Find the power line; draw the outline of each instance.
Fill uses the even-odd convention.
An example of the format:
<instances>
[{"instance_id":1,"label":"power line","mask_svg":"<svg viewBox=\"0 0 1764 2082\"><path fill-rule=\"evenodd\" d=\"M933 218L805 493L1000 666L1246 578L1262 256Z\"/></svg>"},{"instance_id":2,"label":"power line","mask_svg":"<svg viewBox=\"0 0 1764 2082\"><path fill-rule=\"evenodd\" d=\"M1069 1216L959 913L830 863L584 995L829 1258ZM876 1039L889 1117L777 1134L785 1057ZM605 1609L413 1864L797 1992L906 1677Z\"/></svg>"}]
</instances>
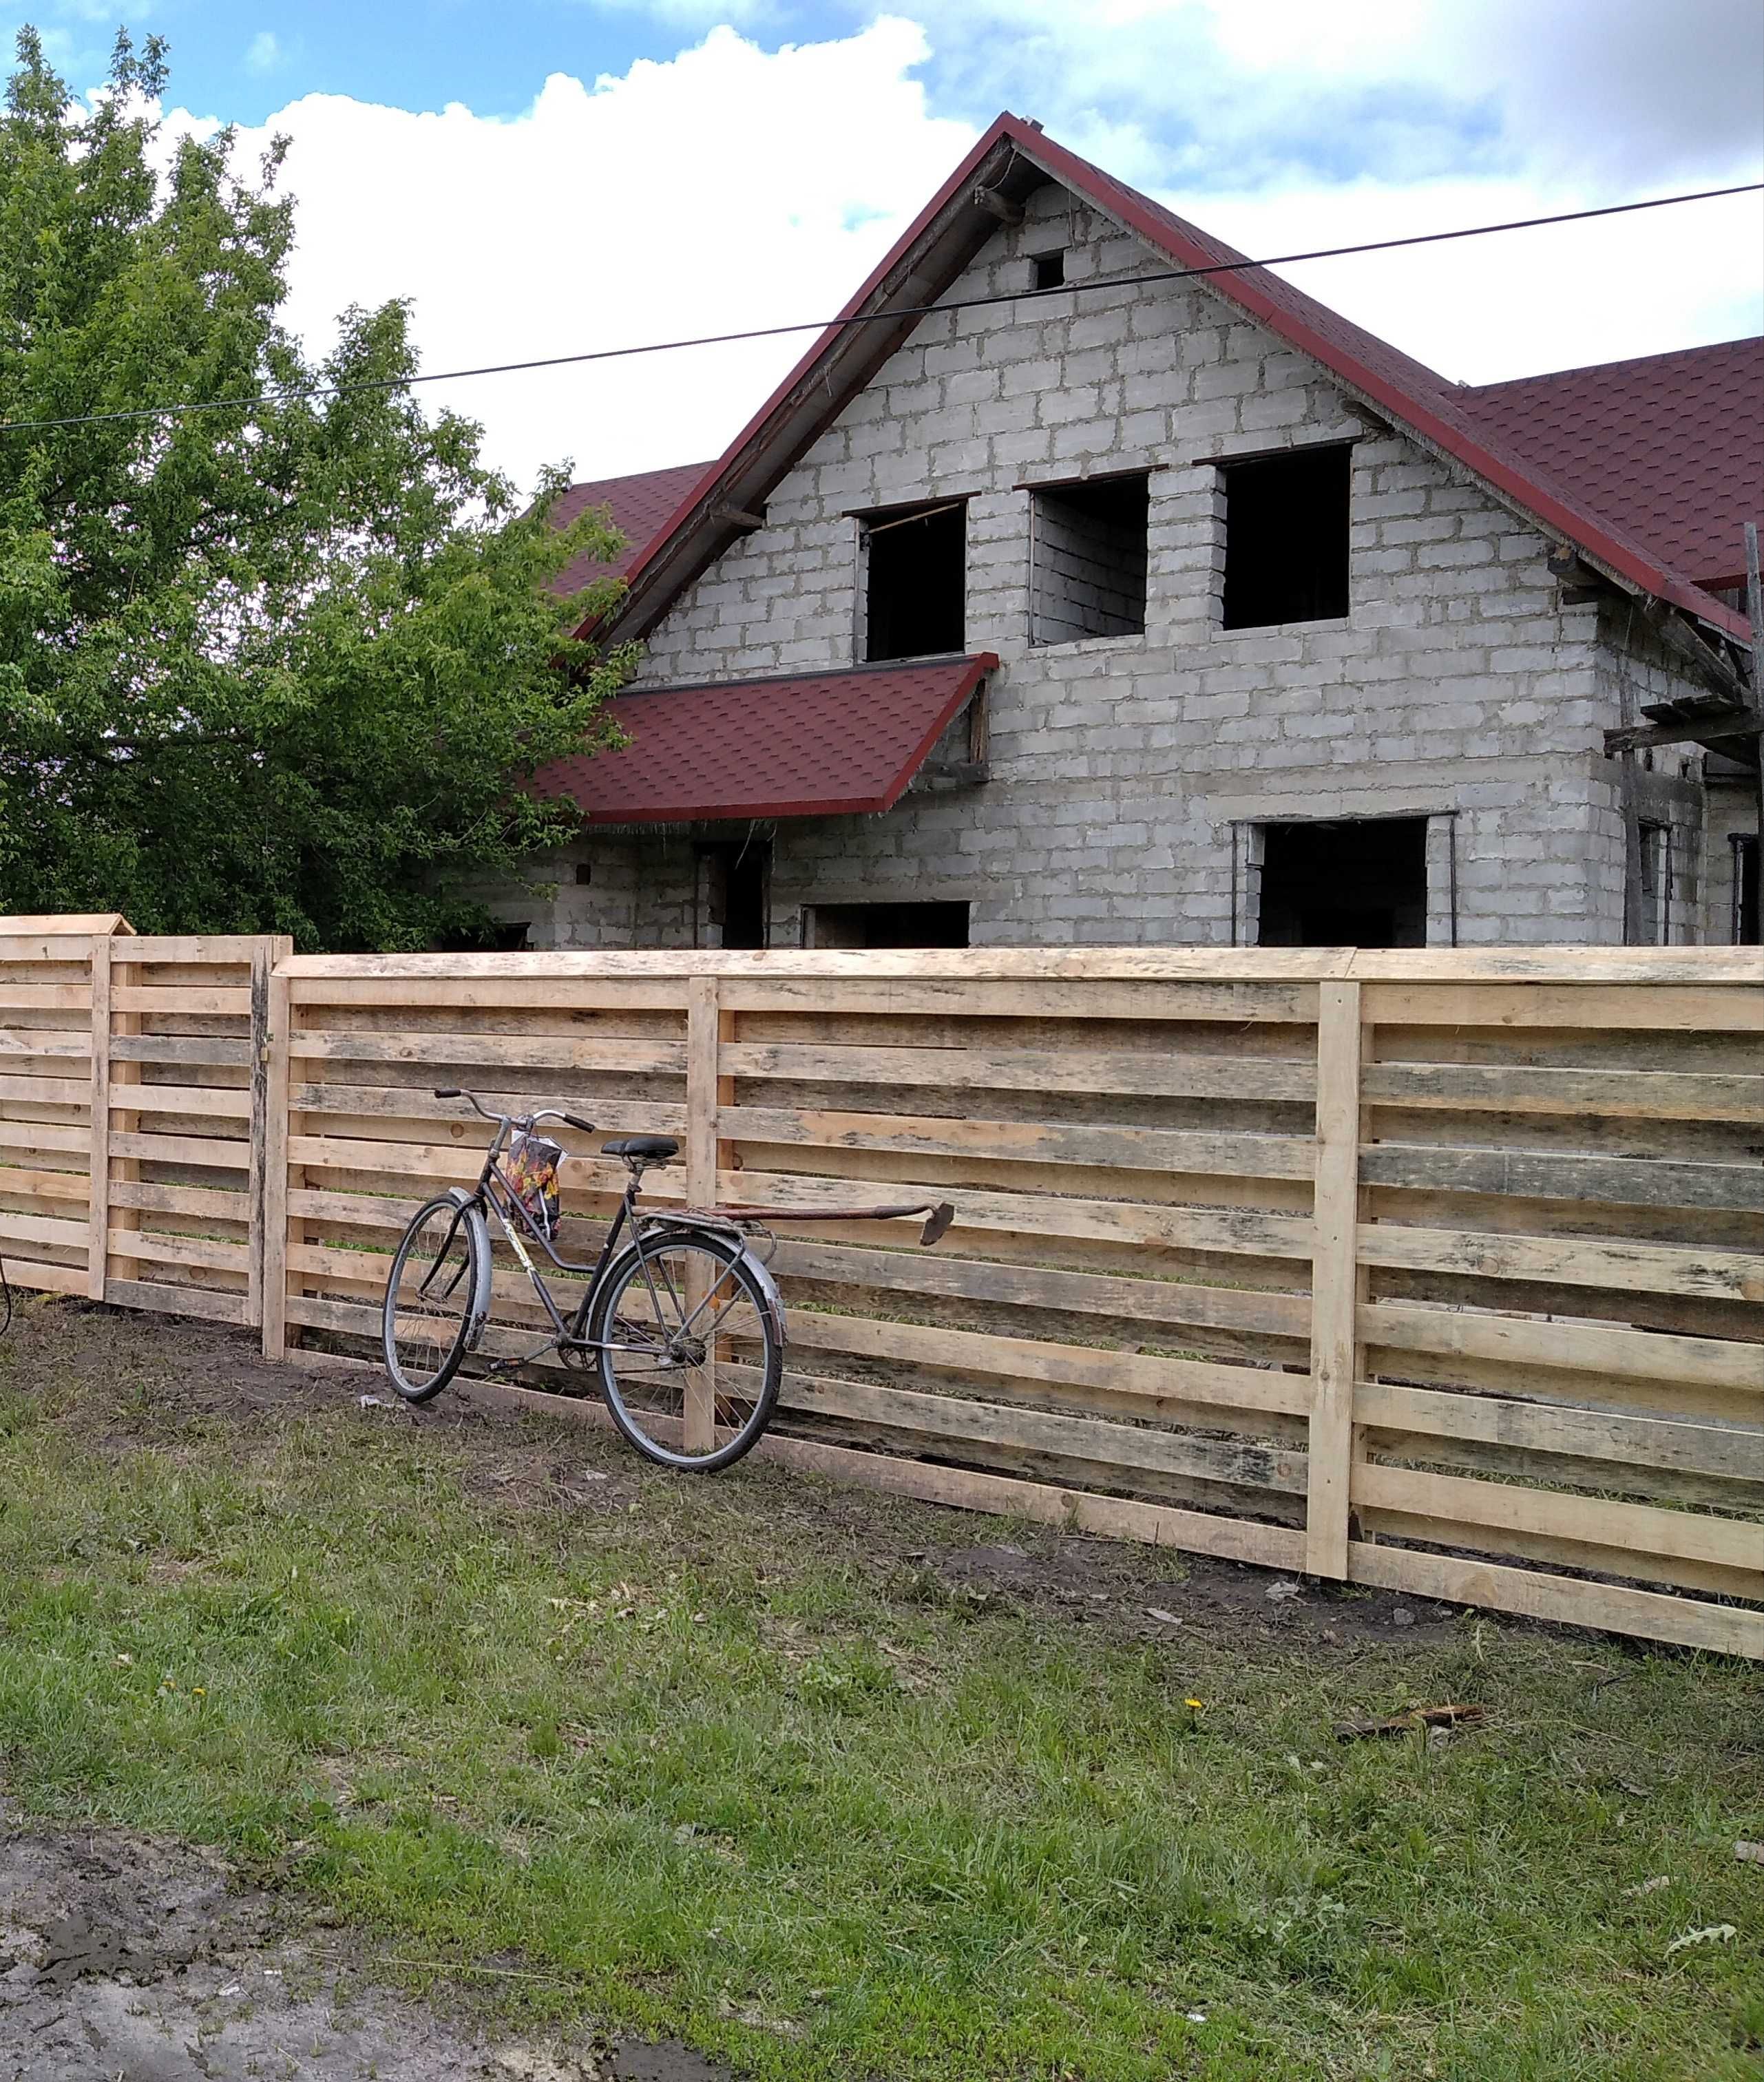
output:
<instances>
[{"instance_id":1,"label":"power line","mask_svg":"<svg viewBox=\"0 0 1764 2082\"><path fill-rule=\"evenodd\" d=\"M312 399L400 390L419 385L534 371L911 318L1120 286L1123 277L1110 276L1039 289L1002 292L952 301L874 311L463 369L308 387L295 390L33 420L0 421L0 432L45 432L91 425L157 419L200 412L246 410ZM1128 278L1136 285L1159 284L1324 259L1357 255L1573 222L1760 192L1761 182L1490 224L1208 265L1158 271Z\"/></svg>"}]
</instances>

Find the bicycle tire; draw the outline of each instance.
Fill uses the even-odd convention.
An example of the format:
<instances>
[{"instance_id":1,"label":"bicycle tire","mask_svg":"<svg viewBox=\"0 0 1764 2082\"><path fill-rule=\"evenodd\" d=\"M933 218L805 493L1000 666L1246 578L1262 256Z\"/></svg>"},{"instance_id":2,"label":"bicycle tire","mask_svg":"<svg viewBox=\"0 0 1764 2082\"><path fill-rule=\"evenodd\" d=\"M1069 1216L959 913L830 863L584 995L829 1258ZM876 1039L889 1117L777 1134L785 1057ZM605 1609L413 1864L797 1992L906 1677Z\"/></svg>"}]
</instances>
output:
<instances>
[{"instance_id":1,"label":"bicycle tire","mask_svg":"<svg viewBox=\"0 0 1764 2082\"><path fill-rule=\"evenodd\" d=\"M481 1214L462 1194L438 1194L416 1211L400 1241L388 1275L382 1307L382 1356L390 1382L403 1401L414 1405L427 1402L449 1384L477 1339L487 1311L490 1266L487 1236ZM429 1272L420 1275L416 1290L404 1283L420 1247L437 1252ZM440 1274L444 1258L449 1266L433 1295L422 1292ZM406 1363L432 1356L433 1365ZM399 1322L413 1326L400 1338ZM399 1304L401 1293L406 1304L401 1317Z\"/></svg>"},{"instance_id":2,"label":"bicycle tire","mask_svg":"<svg viewBox=\"0 0 1764 2082\"><path fill-rule=\"evenodd\" d=\"M636 1450L659 1465L693 1473L717 1473L750 1452L771 1419L782 1378L784 1338L775 1292L741 1248L705 1231L680 1229L647 1237L641 1253L634 1243L618 1254L597 1285L586 1311L601 1393L616 1427ZM727 1289L731 1301L710 1319L711 1342L703 1365L661 1360L665 1348L653 1330L654 1309L674 1309L673 1330L686 1333L694 1317L666 1296L685 1292L684 1268L696 1256L721 1268L714 1280L706 1271L706 1306ZM708 1450L688 1450L685 1443L688 1394L694 1388L711 1394L711 1442ZM715 1369L728 1363L740 1366L741 1389L730 1391L716 1384ZM658 1354L653 1370L622 1363L622 1354L639 1360L646 1350ZM725 1359L724 1347L742 1347L742 1357Z\"/></svg>"}]
</instances>

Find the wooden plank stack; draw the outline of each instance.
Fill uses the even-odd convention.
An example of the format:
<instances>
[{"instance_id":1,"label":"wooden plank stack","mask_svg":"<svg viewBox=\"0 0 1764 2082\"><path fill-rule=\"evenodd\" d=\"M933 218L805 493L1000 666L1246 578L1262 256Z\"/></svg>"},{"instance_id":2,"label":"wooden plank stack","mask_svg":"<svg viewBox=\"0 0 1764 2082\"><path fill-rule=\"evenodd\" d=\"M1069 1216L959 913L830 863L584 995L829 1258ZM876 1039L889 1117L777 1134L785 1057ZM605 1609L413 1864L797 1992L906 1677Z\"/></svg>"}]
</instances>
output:
<instances>
[{"instance_id":1,"label":"wooden plank stack","mask_svg":"<svg viewBox=\"0 0 1764 2082\"><path fill-rule=\"evenodd\" d=\"M1328 1577L1764 1658L1764 957L1750 949L1390 953L1154 950L297 957L268 942L162 942L74 934L1 941L1 1237L15 1279L95 1293L88 1233L101 1218L107 1298L260 1325L268 1353L302 1338L370 1348L388 1251L418 1199L478 1174L483 1124L431 1088L455 1083L512 1111L556 1102L617 1132L677 1134L682 1161L648 1177L653 1199L766 1203L809 1216L778 1231L791 1341L773 1457L884 1489ZM589 1257L624 1173L566 1129L568 1245ZM498 1257L489 1355L527 1351L542 1325L517 1267ZM906 1223L840 1220L854 1200L952 1199L956 1225L929 1252ZM578 1397L589 1384L554 1369L528 1378Z\"/></svg>"}]
</instances>

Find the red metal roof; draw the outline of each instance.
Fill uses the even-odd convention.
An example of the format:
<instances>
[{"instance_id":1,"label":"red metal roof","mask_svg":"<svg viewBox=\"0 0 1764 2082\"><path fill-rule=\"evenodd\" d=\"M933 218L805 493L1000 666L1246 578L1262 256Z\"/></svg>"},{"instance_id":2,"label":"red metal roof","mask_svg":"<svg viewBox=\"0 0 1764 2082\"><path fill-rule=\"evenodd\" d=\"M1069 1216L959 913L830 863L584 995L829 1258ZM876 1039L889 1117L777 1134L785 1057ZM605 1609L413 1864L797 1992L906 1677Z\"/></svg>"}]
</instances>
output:
<instances>
[{"instance_id":1,"label":"red metal roof","mask_svg":"<svg viewBox=\"0 0 1764 2082\"><path fill-rule=\"evenodd\" d=\"M1460 404L1488 436L1550 477L1589 510L1614 520L1665 565L1685 571L1705 586L1731 587L1744 580L1744 521L1764 521L1764 337L1750 339L1479 386L1458 392Z\"/></svg>"},{"instance_id":2,"label":"red metal roof","mask_svg":"<svg viewBox=\"0 0 1764 2082\"><path fill-rule=\"evenodd\" d=\"M1749 634L1745 619L1700 590L1696 573L1663 554L1613 510L1593 510L1585 494L1559 481L1479 420L1475 397L1266 270L1248 266L1206 278L1216 293L1331 371L1351 390L1506 495L1542 526L1635 586L1739 637ZM1176 266L1203 268L1245 257L1049 138L1032 123L1001 114L843 311L842 318L935 299L997 225L969 200L977 171L1003 147L1111 214ZM735 478L750 507L777 483L848 400L827 373L816 424L805 432L797 408L848 328L836 322L823 333L715 466L688 488L671 518L626 565L632 590L627 625L640 634L726 545L715 509ZM973 220L967 252L945 255L942 280L902 268L903 259L938 225L966 209Z\"/></svg>"},{"instance_id":3,"label":"red metal roof","mask_svg":"<svg viewBox=\"0 0 1764 2082\"><path fill-rule=\"evenodd\" d=\"M624 551L610 564L584 555L572 560L552 582L552 590L563 595L577 592L604 575L624 575L673 517L683 499L715 465L703 462L572 485L560 495L550 516L556 528L567 527L589 508L609 506L614 522L627 539Z\"/></svg>"},{"instance_id":4,"label":"red metal roof","mask_svg":"<svg viewBox=\"0 0 1764 2082\"><path fill-rule=\"evenodd\" d=\"M552 762L535 777L531 792L542 798L573 799L592 824L642 824L876 812L892 807L981 677L998 663L991 653L960 658L880 664L772 678L732 681L627 693L610 704L611 714L631 742L622 750Z\"/></svg>"}]
</instances>

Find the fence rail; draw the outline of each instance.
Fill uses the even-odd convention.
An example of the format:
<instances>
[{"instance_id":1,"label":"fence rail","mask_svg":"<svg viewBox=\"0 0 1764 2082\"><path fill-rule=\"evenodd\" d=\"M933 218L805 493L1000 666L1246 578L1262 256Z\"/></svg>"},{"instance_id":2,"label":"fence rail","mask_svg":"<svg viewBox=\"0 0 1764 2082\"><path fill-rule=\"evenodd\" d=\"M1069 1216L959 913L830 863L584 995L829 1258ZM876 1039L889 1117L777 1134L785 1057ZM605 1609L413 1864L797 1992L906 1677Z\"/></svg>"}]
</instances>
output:
<instances>
[{"instance_id":1,"label":"fence rail","mask_svg":"<svg viewBox=\"0 0 1764 2082\"><path fill-rule=\"evenodd\" d=\"M1749 949L1379 953L1154 950L300 958L271 938L150 939L98 920L0 921L0 1251L15 1283L259 1329L269 1355L302 1340L371 1341L389 1250L416 1199L477 1172L480 1127L431 1089L456 1083L517 1107L555 1100L616 1131L677 1133L686 1161L649 1179L658 1199L762 1201L827 1215L790 1227L775 1258L791 1333L774 1456L879 1488L1348 1580L1764 1658L1764 959ZM899 1199L902 1188L953 1199L957 1224L935 1251L914 1249L898 1224L839 1219L855 1195ZM622 1172L571 1130L566 1212L590 1226L609 1213ZM499 1255L487 1350L517 1351L534 1314L522 1279Z\"/></svg>"}]
</instances>

